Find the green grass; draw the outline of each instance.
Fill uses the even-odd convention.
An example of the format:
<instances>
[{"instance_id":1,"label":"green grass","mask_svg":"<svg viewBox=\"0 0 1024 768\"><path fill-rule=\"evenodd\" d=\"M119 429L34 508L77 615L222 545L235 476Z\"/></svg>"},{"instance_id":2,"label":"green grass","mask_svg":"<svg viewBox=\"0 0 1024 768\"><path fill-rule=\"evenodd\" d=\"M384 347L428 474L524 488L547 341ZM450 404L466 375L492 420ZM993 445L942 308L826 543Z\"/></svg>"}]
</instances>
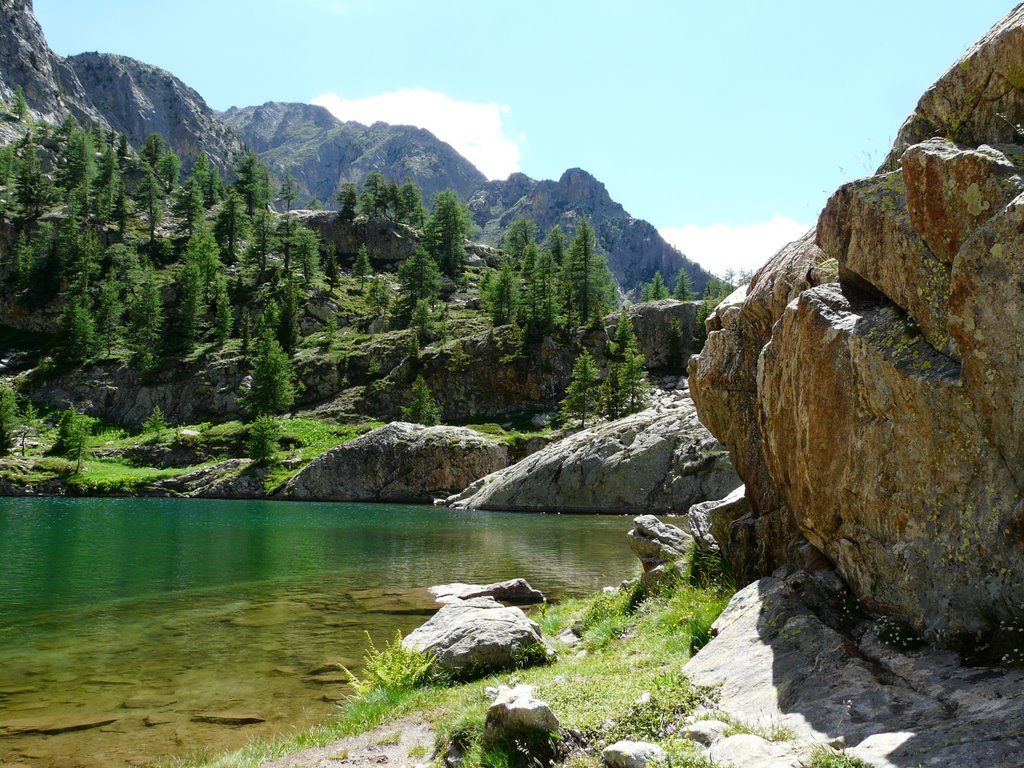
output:
<instances>
[{"instance_id":1,"label":"green grass","mask_svg":"<svg viewBox=\"0 0 1024 768\"><path fill-rule=\"evenodd\" d=\"M822 746L814 751L811 757L811 761L808 768L871 768L869 764L857 758L851 757L836 751L826 746Z\"/></svg>"}]
</instances>

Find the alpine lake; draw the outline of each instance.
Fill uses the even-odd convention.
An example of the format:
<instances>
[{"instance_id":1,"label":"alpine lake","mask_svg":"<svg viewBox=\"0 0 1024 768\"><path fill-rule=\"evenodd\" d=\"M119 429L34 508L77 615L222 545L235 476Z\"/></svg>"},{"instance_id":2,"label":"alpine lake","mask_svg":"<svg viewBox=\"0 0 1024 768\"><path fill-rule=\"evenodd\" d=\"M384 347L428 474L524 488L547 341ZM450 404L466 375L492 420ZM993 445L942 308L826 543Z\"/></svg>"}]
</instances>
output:
<instances>
[{"instance_id":1,"label":"alpine lake","mask_svg":"<svg viewBox=\"0 0 1024 768\"><path fill-rule=\"evenodd\" d=\"M0 765L56 768L143 765L197 752L219 752L330 720L350 692L339 663L359 673L368 635L378 647L421 624L438 608L426 587L447 582L487 583L522 576L552 599L587 594L636 574L639 566L626 541L630 517L468 512L408 505L162 499L0 498Z\"/></svg>"}]
</instances>

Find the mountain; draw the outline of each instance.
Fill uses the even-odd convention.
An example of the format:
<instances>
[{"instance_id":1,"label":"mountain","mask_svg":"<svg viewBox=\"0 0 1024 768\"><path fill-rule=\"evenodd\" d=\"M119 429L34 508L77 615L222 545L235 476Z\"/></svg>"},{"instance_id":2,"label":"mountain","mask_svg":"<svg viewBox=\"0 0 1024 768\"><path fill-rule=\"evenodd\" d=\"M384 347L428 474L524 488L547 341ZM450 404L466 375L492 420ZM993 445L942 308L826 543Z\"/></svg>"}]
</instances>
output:
<instances>
[{"instance_id":1,"label":"mountain","mask_svg":"<svg viewBox=\"0 0 1024 768\"><path fill-rule=\"evenodd\" d=\"M242 150L242 142L217 117L199 94L170 73L127 57L88 52L65 59L50 50L33 10L31 0L0 0L0 97L9 102L20 85L34 118L60 124L70 113L85 124L95 124L124 133L133 146L141 146L149 132L159 132L183 160L186 171L200 152L205 152L216 166L226 173L232 168Z\"/></svg>"},{"instance_id":2,"label":"mountain","mask_svg":"<svg viewBox=\"0 0 1024 768\"><path fill-rule=\"evenodd\" d=\"M659 269L666 281L673 282L680 268L685 268L698 293L702 292L711 274L687 258L662 238L654 226L644 220L635 218L610 197L604 184L583 169L575 168L566 171L558 181L536 181L520 173L514 174L504 181L491 181L480 187L468 201L475 223L482 228L481 240L496 246L511 221L520 216L533 220L544 234L554 225L570 236L575 233L576 223L582 216L588 218L595 229L600 250L607 255L609 267L622 287L627 290L649 280Z\"/></svg>"},{"instance_id":3,"label":"mountain","mask_svg":"<svg viewBox=\"0 0 1024 768\"><path fill-rule=\"evenodd\" d=\"M604 185L584 170L570 169L557 181L537 181L518 173L503 181L490 181L454 149L425 129L377 123L370 126L339 120L321 106L273 102L216 113L201 95L169 72L127 57L93 52L62 58L51 51L33 12L31 0L0 0L0 97L11 102L19 85L35 118L59 123L72 113L84 124L95 124L125 134L132 145L141 146L150 132L159 133L182 159L186 172L201 151L227 176L247 144L260 155L278 179L289 171L298 183L300 205L315 195L329 208L341 182L359 183L374 170L395 181L413 180L423 191L426 203L437 190L454 189L468 204L485 242L497 246L507 225L519 214L533 219L544 232L556 225L571 237L581 215L594 224L600 247L621 287L627 291L650 278L657 269L670 284L683 266L700 292L710 275L663 240L652 225L629 214L610 197ZM14 138L13 128L0 123L0 144Z\"/></svg>"},{"instance_id":4,"label":"mountain","mask_svg":"<svg viewBox=\"0 0 1024 768\"><path fill-rule=\"evenodd\" d=\"M186 171L200 152L205 152L215 167L225 174L230 173L243 149L241 140L217 115L197 92L169 72L127 57L93 52L70 57L63 62L76 76L91 104L111 128L126 135L133 146L141 146L150 132L159 133L181 158Z\"/></svg>"},{"instance_id":5,"label":"mountain","mask_svg":"<svg viewBox=\"0 0 1024 768\"><path fill-rule=\"evenodd\" d=\"M487 180L483 174L449 145L423 129L377 122L370 126L339 120L323 107L306 104L269 102L260 106L230 109L221 116L261 157L277 176L288 171L295 177L303 203L314 194L327 205L331 205L335 194L343 182L359 183L371 172L376 171L400 183L411 178L423 191L426 203L435 192L451 188L465 199Z\"/></svg>"}]
</instances>

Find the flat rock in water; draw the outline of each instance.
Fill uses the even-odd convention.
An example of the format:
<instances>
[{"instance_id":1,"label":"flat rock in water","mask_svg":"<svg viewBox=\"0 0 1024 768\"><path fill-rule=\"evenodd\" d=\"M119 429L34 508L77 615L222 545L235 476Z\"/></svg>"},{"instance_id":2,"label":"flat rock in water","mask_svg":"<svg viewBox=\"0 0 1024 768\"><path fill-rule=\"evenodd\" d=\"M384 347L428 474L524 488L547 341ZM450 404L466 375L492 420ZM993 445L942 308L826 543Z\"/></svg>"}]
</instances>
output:
<instances>
[{"instance_id":1,"label":"flat rock in water","mask_svg":"<svg viewBox=\"0 0 1024 768\"><path fill-rule=\"evenodd\" d=\"M103 718L101 719L69 719L65 720L43 719L19 719L0 722L0 735L27 735L31 734L54 735L103 727L116 722L117 718Z\"/></svg>"},{"instance_id":2,"label":"flat rock in water","mask_svg":"<svg viewBox=\"0 0 1024 768\"><path fill-rule=\"evenodd\" d=\"M448 603L453 601L483 597L490 597L504 604L517 605L532 605L542 603L546 601L544 594L530 585L526 579L518 578L485 585L455 583L436 585L429 588L429 592L434 595L438 603Z\"/></svg>"},{"instance_id":3,"label":"flat rock in water","mask_svg":"<svg viewBox=\"0 0 1024 768\"><path fill-rule=\"evenodd\" d=\"M129 698L123 702L122 707L128 709L157 709L172 705L177 702L176 698L170 696L155 694L147 694L143 693Z\"/></svg>"},{"instance_id":4,"label":"flat rock in water","mask_svg":"<svg viewBox=\"0 0 1024 768\"><path fill-rule=\"evenodd\" d=\"M217 725L236 726L255 724L265 722L265 719L258 715L243 713L221 712L223 713L202 713L194 715L190 718L193 722L213 724Z\"/></svg>"}]
</instances>

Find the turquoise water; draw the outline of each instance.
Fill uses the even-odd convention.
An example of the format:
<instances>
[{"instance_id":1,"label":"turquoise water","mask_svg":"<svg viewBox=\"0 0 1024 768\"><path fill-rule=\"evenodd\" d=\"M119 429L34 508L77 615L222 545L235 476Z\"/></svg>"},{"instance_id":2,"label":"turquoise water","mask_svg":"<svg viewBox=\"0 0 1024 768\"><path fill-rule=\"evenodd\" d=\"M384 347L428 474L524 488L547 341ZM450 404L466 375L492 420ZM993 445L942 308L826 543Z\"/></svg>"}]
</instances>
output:
<instances>
[{"instance_id":1,"label":"turquoise water","mask_svg":"<svg viewBox=\"0 0 1024 768\"><path fill-rule=\"evenodd\" d=\"M346 691L336 663L358 668L368 631L378 644L421 623L435 608L424 587L450 581L484 582L522 576L553 598L584 594L632 575L637 566L625 540L630 518L476 513L417 506L149 499L0 499L0 765L50 766L130 765L200 750L238 747L255 736L268 737L330 718ZM259 721L242 725L210 724L210 716Z\"/></svg>"}]
</instances>

